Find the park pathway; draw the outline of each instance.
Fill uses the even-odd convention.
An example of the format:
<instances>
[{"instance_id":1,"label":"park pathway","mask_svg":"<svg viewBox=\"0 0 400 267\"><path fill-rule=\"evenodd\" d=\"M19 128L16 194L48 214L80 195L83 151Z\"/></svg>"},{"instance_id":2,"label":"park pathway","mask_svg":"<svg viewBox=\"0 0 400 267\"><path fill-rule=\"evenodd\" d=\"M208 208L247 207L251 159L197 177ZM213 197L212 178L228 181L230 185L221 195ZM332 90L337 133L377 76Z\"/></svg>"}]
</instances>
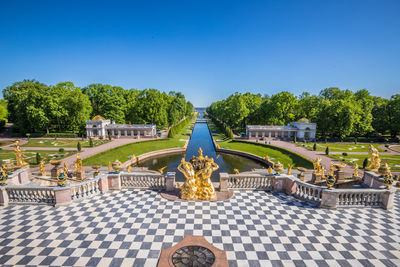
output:
<instances>
[{"instance_id":1,"label":"park pathway","mask_svg":"<svg viewBox=\"0 0 400 267\"><path fill-rule=\"evenodd\" d=\"M121 146L132 143L148 140L156 140L156 138L145 138L137 139L125 138L122 138L118 139L114 139L110 142L103 144L102 145L90 148L84 148L79 154L82 160L104 151ZM75 154L61 160L61 161L63 165L65 161L66 162L69 169L72 169L75 163L77 154ZM52 165L47 163L45 168L49 171L52 167ZM31 168L31 172L36 172L40 170L37 166L36 168ZM89 166L88 166L82 168L86 171L92 170L93 169Z\"/></svg>"}]
</instances>

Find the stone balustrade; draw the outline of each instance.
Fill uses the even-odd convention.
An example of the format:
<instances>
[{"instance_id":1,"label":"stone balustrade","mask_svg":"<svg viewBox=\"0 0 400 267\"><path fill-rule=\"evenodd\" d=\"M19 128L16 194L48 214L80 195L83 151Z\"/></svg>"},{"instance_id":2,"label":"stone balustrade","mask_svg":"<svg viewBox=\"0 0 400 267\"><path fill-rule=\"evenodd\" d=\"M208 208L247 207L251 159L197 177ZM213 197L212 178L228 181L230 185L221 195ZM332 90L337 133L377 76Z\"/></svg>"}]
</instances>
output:
<instances>
[{"instance_id":1,"label":"stone balustrade","mask_svg":"<svg viewBox=\"0 0 400 267\"><path fill-rule=\"evenodd\" d=\"M35 187L10 186L6 186L5 190L8 196L8 204L35 204L54 205L56 202L55 192L54 188L50 187L43 187L39 186Z\"/></svg>"},{"instance_id":2,"label":"stone balustrade","mask_svg":"<svg viewBox=\"0 0 400 267\"><path fill-rule=\"evenodd\" d=\"M227 182L227 184L228 188L236 190L273 190L274 184L274 177L272 176L265 176L258 174L230 174L232 175L228 175Z\"/></svg>"},{"instance_id":3,"label":"stone balustrade","mask_svg":"<svg viewBox=\"0 0 400 267\"><path fill-rule=\"evenodd\" d=\"M70 184L71 195L71 199L72 201L86 198L91 197L95 195L97 195L101 192L100 189L99 181L102 179L106 179L107 177L103 175L97 177L74 184Z\"/></svg>"},{"instance_id":4,"label":"stone balustrade","mask_svg":"<svg viewBox=\"0 0 400 267\"><path fill-rule=\"evenodd\" d=\"M220 191L237 190L270 190L276 192L285 192L300 200L305 201L322 208L332 209L358 207L381 207L385 209L391 209L393 205L395 189L386 190L382 188L378 189L368 188L330 189L324 186L318 186L304 182L291 175L267 176L259 174L234 174L220 173Z\"/></svg>"},{"instance_id":5,"label":"stone balustrade","mask_svg":"<svg viewBox=\"0 0 400 267\"><path fill-rule=\"evenodd\" d=\"M292 195L297 198L306 201L310 202L313 204L319 205L321 202L322 197L322 193L326 188L327 187L318 186L314 185L301 181L298 179L293 177L296 184L296 190L294 194Z\"/></svg>"},{"instance_id":6,"label":"stone balustrade","mask_svg":"<svg viewBox=\"0 0 400 267\"><path fill-rule=\"evenodd\" d=\"M120 177L121 181L121 187L126 188L137 188L139 189L143 188L156 189L160 190L165 188L166 186L166 178L164 175L160 174L144 174L136 173L138 174L132 173L121 173Z\"/></svg>"}]
</instances>

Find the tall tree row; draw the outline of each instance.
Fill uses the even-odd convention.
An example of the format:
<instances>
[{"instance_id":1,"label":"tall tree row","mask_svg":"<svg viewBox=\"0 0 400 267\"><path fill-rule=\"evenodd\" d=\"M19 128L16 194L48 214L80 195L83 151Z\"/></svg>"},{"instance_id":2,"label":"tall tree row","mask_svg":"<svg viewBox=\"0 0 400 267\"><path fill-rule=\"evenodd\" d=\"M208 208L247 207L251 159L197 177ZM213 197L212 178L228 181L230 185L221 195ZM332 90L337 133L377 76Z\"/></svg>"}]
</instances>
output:
<instances>
[{"instance_id":1,"label":"tall tree row","mask_svg":"<svg viewBox=\"0 0 400 267\"><path fill-rule=\"evenodd\" d=\"M309 121L317 123L317 131L320 136L344 138L351 136L356 137L382 134L380 135L389 134L395 136L400 133L400 95L395 95L388 99L371 96L369 92L365 89L354 92L347 90L341 90L337 88L328 88L323 90L317 95L311 95L305 92L298 97L288 92L283 91L271 96L266 95L264 96L247 93L243 94L237 93L233 94L226 99L212 103L207 109L207 112L226 123L233 129L237 131L243 131L246 125L252 124L267 125L285 125L303 118L309 119Z\"/></svg>"},{"instance_id":2,"label":"tall tree row","mask_svg":"<svg viewBox=\"0 0 400 267\"><path fill-rule=\"evenodd\" d=\"M14 123L15 130L21 133L60 132L71 131L85 133L85 122L96 115L100 115L117 123L131 123L156 124L158 128L164 128L174 124L193 112L193 106L181 93L171 92L169 94L153 89L138 90L134 89L126 90L120 87L104 84L92 84L82 88L77 87L71 82L64 82L53 86L49 86L34 80L23 80L3 89L4 105L0 105L0 116L7 117L8 109L8 120ZM6 111L1 109L6 106Z\"/></svg>"}]
</instances>

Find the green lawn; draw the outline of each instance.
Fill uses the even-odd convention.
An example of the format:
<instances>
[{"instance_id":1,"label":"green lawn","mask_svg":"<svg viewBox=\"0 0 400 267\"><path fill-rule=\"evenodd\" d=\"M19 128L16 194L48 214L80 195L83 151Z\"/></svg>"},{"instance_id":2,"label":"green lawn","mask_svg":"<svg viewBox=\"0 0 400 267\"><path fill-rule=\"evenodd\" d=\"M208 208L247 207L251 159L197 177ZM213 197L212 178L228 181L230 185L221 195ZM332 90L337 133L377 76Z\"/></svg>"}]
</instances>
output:
<instances>
[{"instance_id":1,"label":"green lawn","mask_svg":"<svg viewBox=\"0 0 400 267\"><path fill-rule=\"evenodd\" d=\"M369 157L367 156L369 155L352 154L347 156L339 155L330 155L330 157L335 159L341 161L345 162L346 164L353 165L356 163L361 167L362 167L364 159ZM400 171L400 155L380 155L380 160L381 158L382 163L387 162L392 171Z\"/></svg>"},{"instance_id":2,"label":"green lawn","mask_svg":"<svg viewBox=\"0 0 400 267\"><path fill-rule=\"evenodd\" d=\"M271 161L275 162L279 161L283 164L286 169L289 163L295 167L303 167L309 169L313 168L313 165L311 161L304 158L299 155L283 149L269 145L248 143L229 140L217 143L221 148L225 148L247 152L263 157L268 156L270 157Z\"/></svg>"},{"instance_id":3,"label":"green lawn","mask_svg":"<svg viewBox=\"0 0 400 267\"><path fill-rule=\"evenodd\" d=\"M356 144L352 143L344 143L339 142L335 143L316 143L317 145L317 151L325 151L326 147L327 146L328 146L330 151L347 152L368 152L369 146L369 144L365 143L361 143ZM309 150L313 150L313 147L314 143L307 143L299 142L295 145L301 146ZM377 147L385 144L379 143L375 144L374 142L373 146L378 149L379 152L383 152L383 150Z\"/></svg>"},{"instance_id":4,"label":"green lawn","mask_svg":"<svg viewBox=\"0 0 400 267\"><path fill-rule=\"evenodd\" d=\"M133 154L137 156L148 152L177 147L182 147L185 143L185 141L181 141L177 138L169 138L167 139L151 140L134 143L129 144L108 150L102 152L90 157L83 160L83 165L87 166L91 166L97 164L104 166L108 166L108 162L112 162L118 159L119 161L124 162L128 160L128 156Z\"/></svg>"},{"instance_id":5,"label":"green lawn","mask_svg":"<svg viewBox=\"0 0 400 267\"><path fill-rule=\"evenodd\" d=\"M37 166L36 161L36 153L38 152L41 156L46 158L46 162L48 162L53 159L62 159L76 153L76 151L65 151L61 153L57 151L43 151L27 150L23 150L23 154L26 156L24 160L32 166L35 167ZM7 159L11 159L15 160L14 151L12 150L1 150L0 153L0 161Z\"/></svg>"},{"instance_id":6,"label":"green lawn","mask_svg":"<svg viewBox=\"0 0 400 267\"><path fill-rule=\"evenodd\" d=\"M80 142L82 147L82 148L89 147L89 141L87 140L81 141L83 140L55 139L46 139L30 138L27 144L22 145L22 147L72 147L76 148L77 147L77 143ZM93 145L96 146L109 142L109 140L93 140Z\"/></svg>"}]
</instances>

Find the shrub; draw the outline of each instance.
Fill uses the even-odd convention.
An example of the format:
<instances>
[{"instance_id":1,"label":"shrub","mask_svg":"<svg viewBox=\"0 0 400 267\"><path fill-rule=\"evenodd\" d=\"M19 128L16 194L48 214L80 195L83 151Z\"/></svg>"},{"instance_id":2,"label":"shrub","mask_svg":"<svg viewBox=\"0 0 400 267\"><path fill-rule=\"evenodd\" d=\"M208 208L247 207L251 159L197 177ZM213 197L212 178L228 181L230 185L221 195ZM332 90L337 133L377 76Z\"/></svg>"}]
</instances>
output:
<instances>
[{"instance_id":1,"label":"shrub","mask_svg":"<svg viewBox=\"0 0 400 267\"><path fill-rule=\"evenodd\" d=\"M63 148L59 148L59 152L62 153L66 150Z\"/></svg>"},{"instance_id":2,"label":"shrub","mask_svg":"<svg viewBox=\"0 0 400 267\"><path fill-rule=\"evenodd\" d=\"M368 158L365 158L363 162L363 169L365 169L368 165Z\"/></svg>"},{"instance_id":3,"label":"shrub","mask_svg":"<svg viewBox=\"0 0 400 267\"><path fill-rule=\"evenodd\" d=\"M82 147L81 149L81 144L79 141L77 144L77 148L78 152L82 152L81 151Z\"/></svg>"},{"instance_id":4,"label":"shrub","mask_svg":"<svg viewBox=\"0 0 400 267\"><path fill-rule=\"evenodd\" d=\"M317 149L317 144L315 142L313 146L313 151L316 151Z\"/></svg>"},{"instance_id":5,"label":"shrub","mask_svg":"<svg viewBox=\"0 0 400 267\"><path fill-rule=\"evenodd\" d=\"M77 135L73 133L47 133L43 135L44 137L57 138L73 138L77 137ZM32 134L31 137L34 137Z\"/></svg>"},{"instance_id":6,"label":"shrub","mask_svg":"<svg viewBox=\"0 0 400 267\"><path fill-rule=\"evenodd\" d=\"M41 158L40 154L37 152L36 155L36 164L40 164Z\"/></svg>"},{"instance_id":7,"label":"shrub","mask_svg":"<svg viewBox=\"0 0 400 267\"><path fill-rule=\"evenodd\" d=\"M342 155L344 156L348 156L348 153L347 152L343 152Z\"/></svg>"},{"instance_id":8,"label":"shrub","mask_svg":"<svg viewBox=\"0 0 400 267\"><path fill-rule=\"evenodd\" d=\"M89 147L93 147L94 146L92 138L89 138Z\"/></svg>"},{"instance_id":9,"label":"shrub","mask_svg":"<svg viewBox=\"0 0 400 267\"><path fill-rule=\"evenodd\" d=\"M329 155L329 147L327 146L325 150L325 154L328 155Z\"/></svg>"},{"instance_id":10,"label":"shrub","mask_svg":"<svg viewBox=\"0 0 400 267\"><path fill-rule=\"evenodd\" d=\"M101 136L100 135L99 140L103 140L103 136Z\"/></svg>"},{"instance_id":11,"label":"shrub","mask_svg":"<svg viewBox=\"0 0 400 267\"><path fill-rule=\"evenodd\" d=\"M385 144L385 147L388 148L389 148L389 144Z\"/></svg>"},{"instance_id":12,"label":"shrub","mask_svg":"<svg viewBox=\"0 0 400 267\"><path fill-rule=\"evenodd\" d=\"M112 137L110 133L108 136L108 140L111 141L112 139Z\"/></svg>"}]
</instances>

